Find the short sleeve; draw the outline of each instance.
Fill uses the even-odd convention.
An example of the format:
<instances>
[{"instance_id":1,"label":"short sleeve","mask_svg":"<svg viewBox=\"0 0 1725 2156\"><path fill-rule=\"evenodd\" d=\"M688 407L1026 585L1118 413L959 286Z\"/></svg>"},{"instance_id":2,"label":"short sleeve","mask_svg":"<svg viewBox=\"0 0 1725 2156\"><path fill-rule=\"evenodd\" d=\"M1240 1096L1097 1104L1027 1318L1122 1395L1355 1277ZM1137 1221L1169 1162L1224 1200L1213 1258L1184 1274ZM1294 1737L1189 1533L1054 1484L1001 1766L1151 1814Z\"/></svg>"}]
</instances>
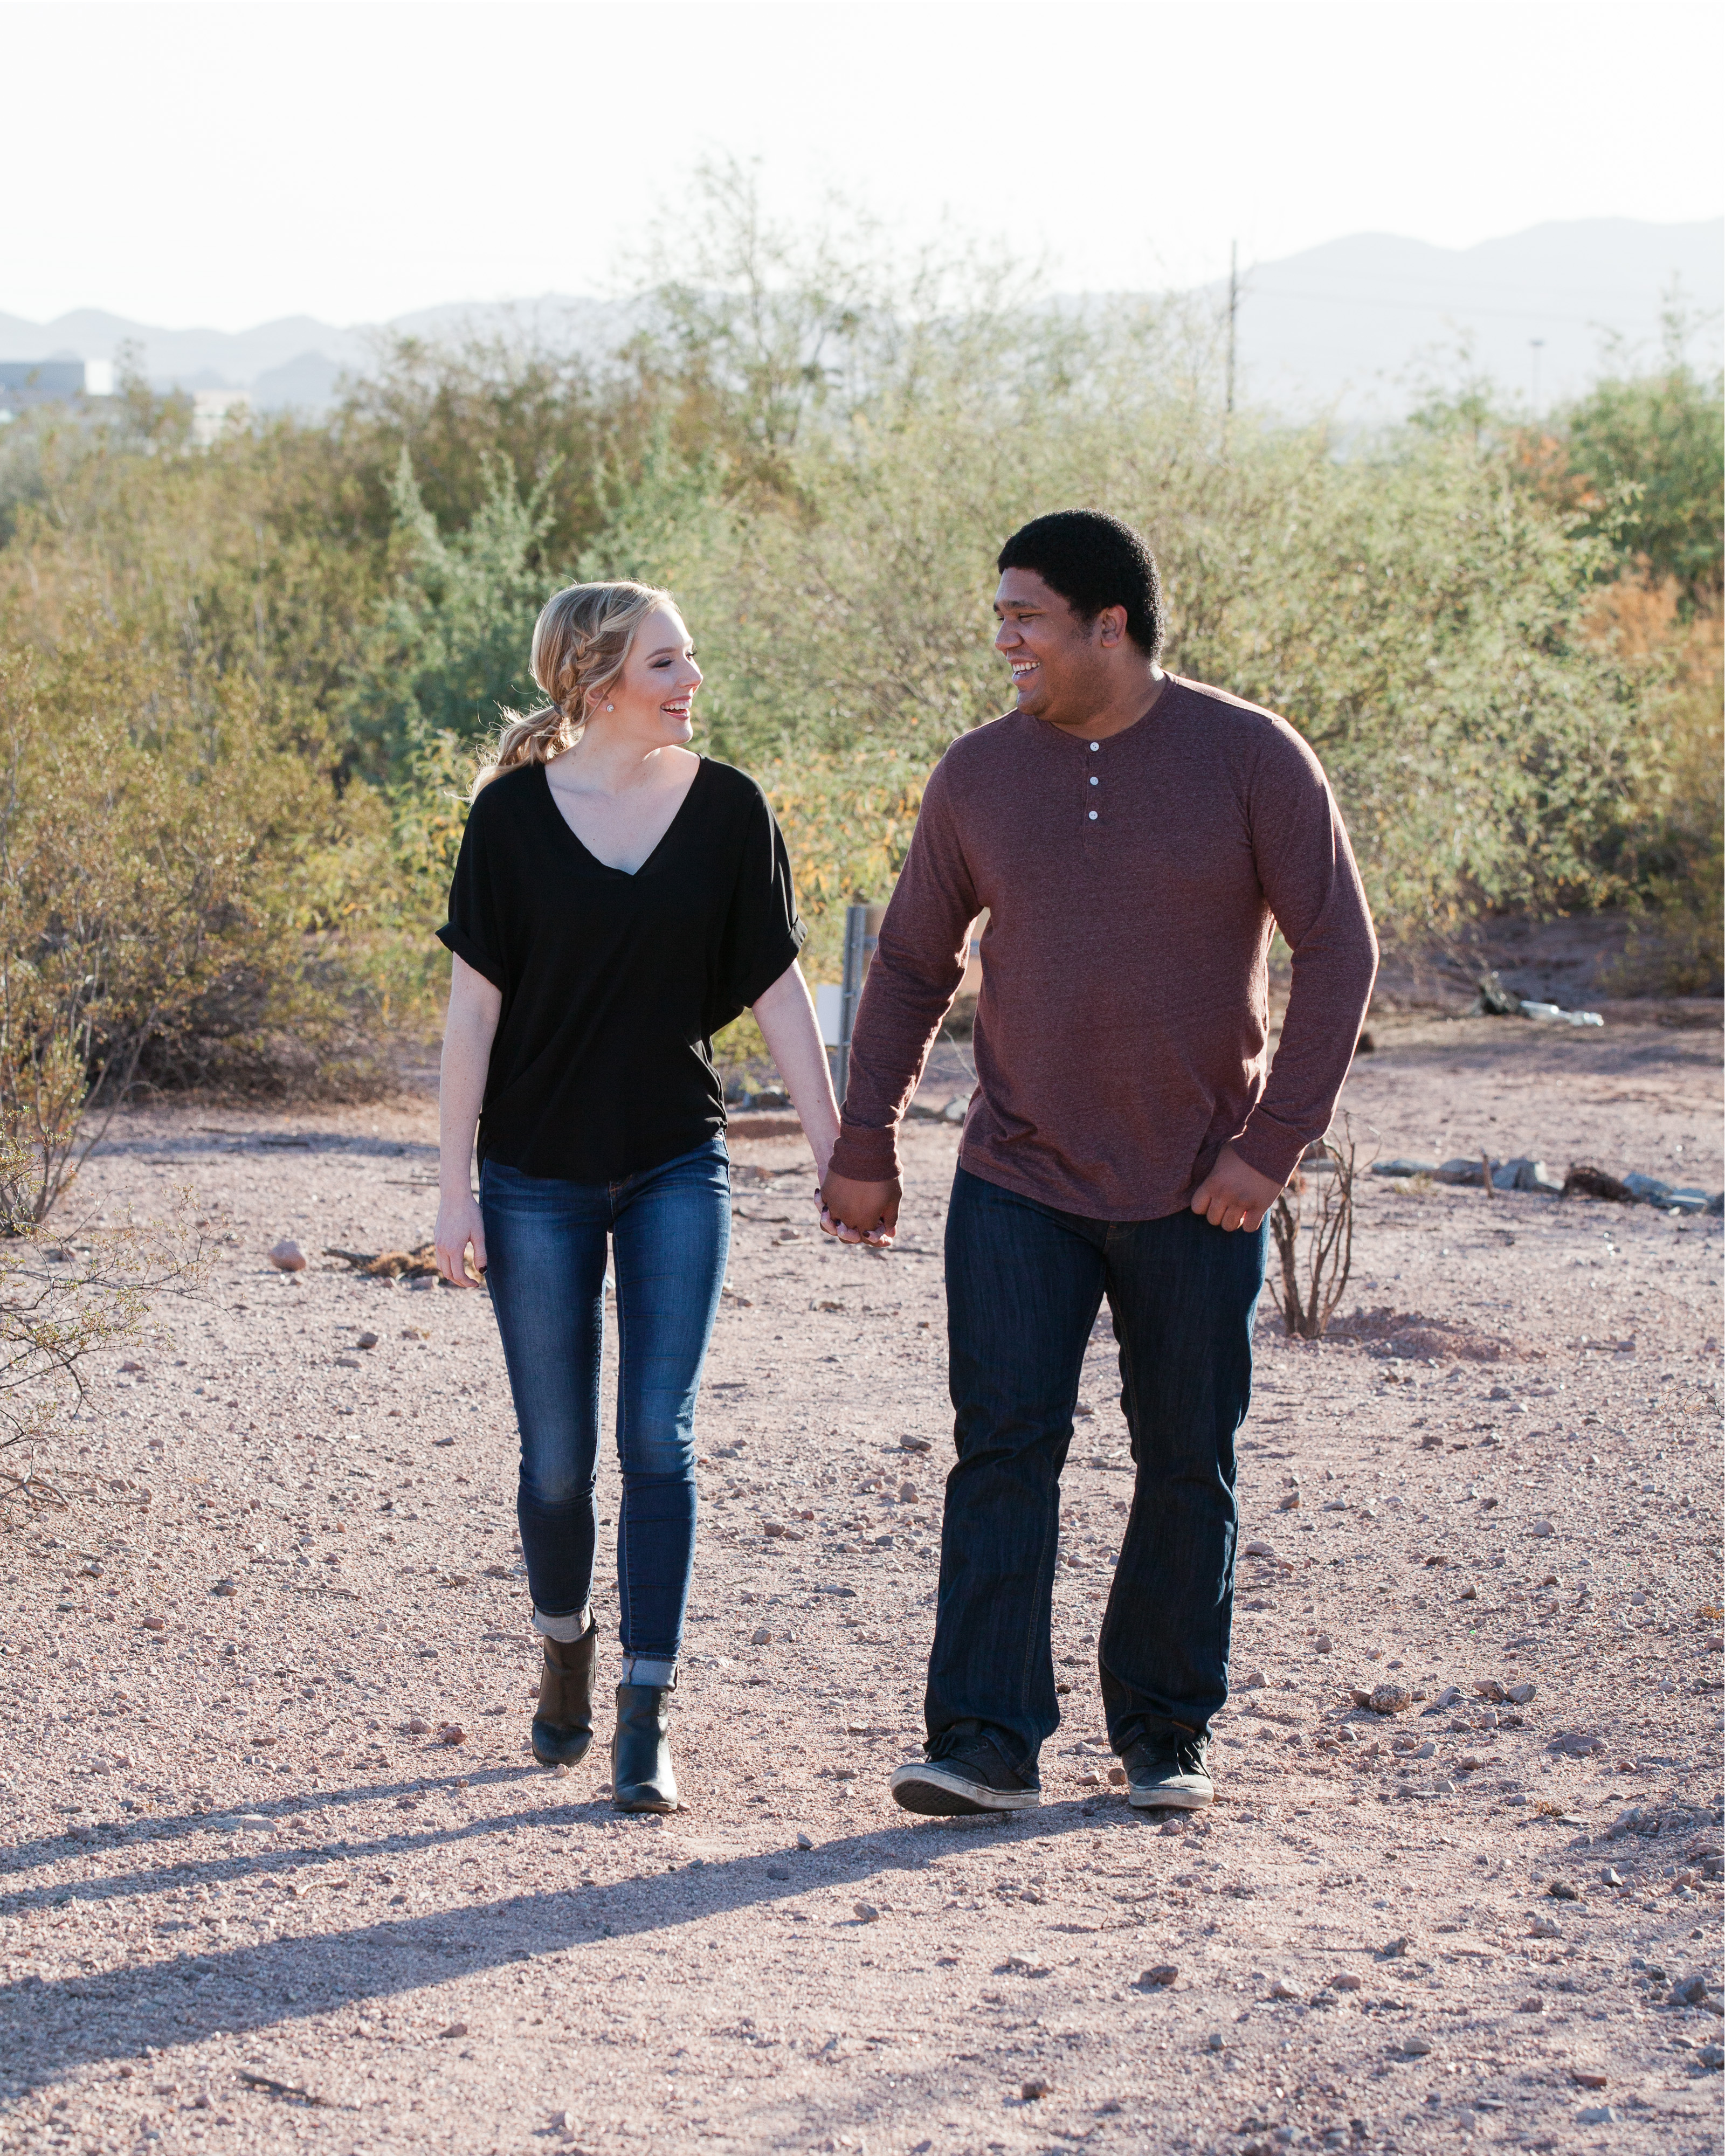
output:
<instances>
[{"instance_id":1,"label":"short sleeve","mask_svg":"<svg viewBox=\"0 0 1725 2156\"><path fill-rule=\"evenodd\" d=\"M439 941L503 993L508 987L502 956L505 942L487 831L490 819L472 814L467 822L451 883L446 923L437 931Z\"/></svg>"},{"instance_id":2,"label":"short sleeve","mask_svg":"<svg viewBox=\"0 0 1725 2156\"><path fill-rule=\"evenodd\" d=\"M788 850L770 806L757 787L747 810L742 855L726 931L725 976L727 994L739 1009L751 1006L794 963L807 934L798 916Z\"/></svg>"}]
</instances>

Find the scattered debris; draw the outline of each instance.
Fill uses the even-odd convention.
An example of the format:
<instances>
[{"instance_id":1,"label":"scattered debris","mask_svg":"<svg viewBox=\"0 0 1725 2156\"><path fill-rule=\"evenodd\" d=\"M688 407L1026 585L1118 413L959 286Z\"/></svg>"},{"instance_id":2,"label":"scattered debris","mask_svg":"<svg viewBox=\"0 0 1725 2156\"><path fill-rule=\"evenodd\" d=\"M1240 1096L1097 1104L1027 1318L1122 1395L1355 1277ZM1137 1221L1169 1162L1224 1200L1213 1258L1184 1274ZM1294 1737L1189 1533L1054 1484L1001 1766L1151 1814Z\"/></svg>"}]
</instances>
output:
<instances>
[{"instance_id":1,"label":"scattered debris","mask_svg":"<svg viewBox=\"0 0 1725 2156\"><path fill-rule=\"evenodd\" d=\"M307 1260L302 1249L295 1240L285 1237L277 1241L267 1254L270 1264L279 1270L289 1273L296 1273L305 1270Z\"/></svg>"}]
</instances>

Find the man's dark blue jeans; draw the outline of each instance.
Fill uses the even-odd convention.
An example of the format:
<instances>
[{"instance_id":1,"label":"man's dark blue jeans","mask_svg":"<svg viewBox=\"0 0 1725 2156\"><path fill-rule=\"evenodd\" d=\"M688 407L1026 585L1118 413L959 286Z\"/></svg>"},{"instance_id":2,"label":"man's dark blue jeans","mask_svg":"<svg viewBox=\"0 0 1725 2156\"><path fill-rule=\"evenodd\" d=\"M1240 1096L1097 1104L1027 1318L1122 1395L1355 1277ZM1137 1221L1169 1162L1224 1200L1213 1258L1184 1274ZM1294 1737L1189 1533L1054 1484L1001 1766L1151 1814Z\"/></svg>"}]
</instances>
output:
<instances>
[{"instance_id":1,"label":"man's dark blue jeans","mask_svg":"<svg viewBox=\"0 0 1725 2156\"><path fill-rule=\"evenodd\" d=\"M1147 1222L1110 1222L1061 1212L958 1169L945 1231L950 1371L957 1458L947 1481L938 1613L925 1705L930 1748L985 1728L1020 1771L1034 1771L1040 1747L1059 1724L1050 1645L1051 1594L1059 1543L1059 1480L1070 1441L1084 1354L1105 1292L1112 1312L1137 1483L1100 1640L1101 1679L1110 1740L1119 1753L1137 1738L1204 1731L1226 1699L1236 1527L1235 1436L1250 1402L1252 1322L1264 1279L1265 1230L1225 1232L1187 1210Z\"/></svg>"}]
</instances>

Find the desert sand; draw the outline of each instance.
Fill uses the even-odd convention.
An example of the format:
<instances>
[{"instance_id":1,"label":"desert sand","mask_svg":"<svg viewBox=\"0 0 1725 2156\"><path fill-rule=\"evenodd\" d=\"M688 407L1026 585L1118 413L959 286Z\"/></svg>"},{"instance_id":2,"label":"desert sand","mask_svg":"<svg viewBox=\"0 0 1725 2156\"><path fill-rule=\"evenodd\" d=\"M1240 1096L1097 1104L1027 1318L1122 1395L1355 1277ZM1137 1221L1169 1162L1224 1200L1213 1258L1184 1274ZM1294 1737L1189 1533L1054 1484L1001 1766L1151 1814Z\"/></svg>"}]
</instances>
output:
<instances>
[{"instance_id":1,"label":"desert sand","mask_svg":"<svg viewBox=\"0 0 1725 2156\"><path fill-rule=\"evenodd\" d=\"M122 1116L54 1225L192 1206L217 1252L196 1288L161 1298L141 1346L107 1354L74 1442L45 1460L71 1499L3 1530L0 2145L13 2150L865 2151L1489 2149L1700 2152L1718 2143L1721 1618L1717 1538L1720 1221L1591 1202L1364 1180L1350 1289L1329 1339L1291 1342L1266 1298L1240 1483L1242 1543L1234 1688L1213 1747L1218 1804L1192 1818L1132 1815L1107 1777L1093 1649L1133 1480L1104 1312L1066 1473L1055 1646L1066 1720L1044 1755L1042 1808L1009 1821L914 1822L891 1805L885 1777L916 1749L949 1440L939 1250L956 1133L911 1127L901 1245L889 1256L834 1248L815 1232L808 1156L792 1137L737 1140L733 1255L701 1404L701 1548L673 1733L685 1809L664 1820L611 1812L603 1738L573 1771L539 1770L526 1749L536 1661L513 1523L513 1419L485 1296L363 1278L325 1250L411 1249L434 1222L434 1107L411 1097L384 1107L280 1115L190 1106ZM1719 1032L1620 1024L1586 1035L1510 1021L1377 1020L1343 1101L1367 1151L1583 1159L1719 1189ZM614 1681L615 1589L601 1575L602 1682ZM285 1235L311 1258L296 1277L265 1260Z\"/></svg>"}]
</instances>

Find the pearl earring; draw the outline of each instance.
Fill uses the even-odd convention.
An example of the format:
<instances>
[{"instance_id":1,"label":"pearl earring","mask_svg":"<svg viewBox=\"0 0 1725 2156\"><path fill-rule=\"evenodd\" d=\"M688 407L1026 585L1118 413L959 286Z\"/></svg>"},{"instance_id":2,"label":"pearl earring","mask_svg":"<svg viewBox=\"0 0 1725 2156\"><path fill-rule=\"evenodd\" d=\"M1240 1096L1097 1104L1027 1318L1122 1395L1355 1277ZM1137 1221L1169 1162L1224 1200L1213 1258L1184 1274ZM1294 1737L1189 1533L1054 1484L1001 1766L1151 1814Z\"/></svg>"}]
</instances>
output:
<instances>
[{"instance_id":1,"label":"pearl earring","mask_svg":"<svg viewBox=\"0 0 1725 2156\"><path fill-rule=\"evenodd\" d=\"M605 706L607 712L614 712L614 704L608 702Z\"/></svg>"}]
</instances>

